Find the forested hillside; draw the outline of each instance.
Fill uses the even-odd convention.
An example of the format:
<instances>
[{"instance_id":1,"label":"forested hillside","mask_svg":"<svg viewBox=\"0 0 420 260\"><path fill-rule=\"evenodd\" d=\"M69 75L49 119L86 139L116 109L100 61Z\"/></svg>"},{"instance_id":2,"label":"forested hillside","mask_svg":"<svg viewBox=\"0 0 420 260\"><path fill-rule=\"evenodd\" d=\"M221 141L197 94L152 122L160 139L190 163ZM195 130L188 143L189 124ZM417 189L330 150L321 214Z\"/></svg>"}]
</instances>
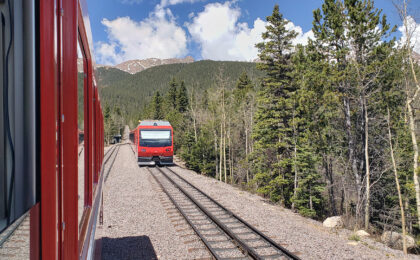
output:
<instances>
[{"instance_id":1,"label":"forested hillside","mask_svg":"<svg viewBox=\"0 0 420 260\"><path fill-rule=\"evenodd\" d=\"M184 82L188 90L200 93L215 86L219 79L223 79L226 83L227 88L233 88L236 80L242 72L247 72L255 84L264 73L256 69L255 63L241 62L200 61L188 64L172 64L153 67L133 75L114 68L97 68L97 75L100 88L100 95L106 112L118 116L114 110L116 107L124 118L126 123L133 127L141 117L142 113L153 95L158 91L164 94L168 91L169 87L168 82L173 78Z\"/></svg>"}]
</instances>

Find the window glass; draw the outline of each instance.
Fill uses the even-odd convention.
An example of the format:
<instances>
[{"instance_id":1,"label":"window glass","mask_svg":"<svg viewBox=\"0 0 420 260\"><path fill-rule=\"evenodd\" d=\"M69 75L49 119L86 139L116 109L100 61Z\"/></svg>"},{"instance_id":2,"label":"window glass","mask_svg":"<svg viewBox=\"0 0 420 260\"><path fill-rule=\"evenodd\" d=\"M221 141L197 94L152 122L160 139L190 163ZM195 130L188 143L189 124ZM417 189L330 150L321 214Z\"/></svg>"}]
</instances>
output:
<instances>
[{"instance_id":1,"label":"window glass","mask_svg":"<svg viewBox=\"0 0 420 260\"><path fill-rule=\"evenodd\" d=\"M144 139L169 139L170 137L170 131L154 131L142 130L141 133L141 138Z\"/></svg>"},{"instance_id":2,"label":"window glass","mask_svg":"<svg viewBox=\"0 0 420 260\"><path fill-rule=\"evenodd\" d=\"M170 146L172 145L171 132L170 130L140 130L140 146L147 147L161 147Z\"/></svg>"},{"instance_id":3,"label":"window glass","mask_svg":"<svg viewBox=\"0 0 420 260\"><path fill-rule=\"evenodd\" d=\"M79 42L77 51L78 55L77 64L78 69L77 76L77 81L78 91L77 89L78 97L78 138L79 136L78 147L78 220L79 226L82 217L84 208L85 200L85 149L84 134L85 124L84 119L85 95L85 59Z\"/></svg>"}]
</instances>

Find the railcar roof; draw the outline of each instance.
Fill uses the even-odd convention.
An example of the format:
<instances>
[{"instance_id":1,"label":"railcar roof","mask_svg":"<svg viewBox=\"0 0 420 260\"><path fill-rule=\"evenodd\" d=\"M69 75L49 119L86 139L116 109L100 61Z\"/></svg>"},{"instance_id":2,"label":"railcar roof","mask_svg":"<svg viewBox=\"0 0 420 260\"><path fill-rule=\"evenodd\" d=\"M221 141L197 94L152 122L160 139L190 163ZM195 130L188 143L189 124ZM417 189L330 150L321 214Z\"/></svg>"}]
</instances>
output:
<instances>
[{"instance_id":1,"label":"railcar roof","mask_svg":"<svg viewBox=\"0 0 420 260\"><path fill-rule=\"evenodd\" d=\"M168 121L156 120L145 120L140 122L139 126L171 126L171 125Z\"/></svg>"}]
</instances>

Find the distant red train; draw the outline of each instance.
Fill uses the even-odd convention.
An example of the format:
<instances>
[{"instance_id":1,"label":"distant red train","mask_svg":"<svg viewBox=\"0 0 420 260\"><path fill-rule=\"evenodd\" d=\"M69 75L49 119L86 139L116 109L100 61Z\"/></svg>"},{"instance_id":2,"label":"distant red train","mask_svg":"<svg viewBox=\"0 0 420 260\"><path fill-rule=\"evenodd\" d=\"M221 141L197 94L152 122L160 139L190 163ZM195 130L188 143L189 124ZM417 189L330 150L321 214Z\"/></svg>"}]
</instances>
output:
<instances>
[{"instance_id":1,"label":"distant red train","mask_svg":"<svg viewBox=\"0 0 420 260\"><path fill-rule=\"evenodd\" d=\"M150 120L140 121L140 124L134 130L130 132L130 138L135 148L138 160L138 166L159 165L173 165L173 129L168 121Z\"/></svg>"}]
</instances>

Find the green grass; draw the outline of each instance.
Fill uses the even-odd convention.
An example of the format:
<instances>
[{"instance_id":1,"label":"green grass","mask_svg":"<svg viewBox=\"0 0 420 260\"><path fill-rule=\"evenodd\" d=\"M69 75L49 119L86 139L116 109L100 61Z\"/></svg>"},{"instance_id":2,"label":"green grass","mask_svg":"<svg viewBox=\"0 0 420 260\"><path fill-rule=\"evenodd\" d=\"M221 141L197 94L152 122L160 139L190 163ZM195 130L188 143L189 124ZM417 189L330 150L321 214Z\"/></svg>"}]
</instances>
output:
<instances>
[{"instance_id":1,"label":"green grass","mask_svg":"<svg viewBox=\"0 0 420 260\"><path fill-rule=\"evenodd\" d=\"M359 236L355 234L353 234L347 239L358 242L361 240Z\"/></svg>"}]
</instances>

